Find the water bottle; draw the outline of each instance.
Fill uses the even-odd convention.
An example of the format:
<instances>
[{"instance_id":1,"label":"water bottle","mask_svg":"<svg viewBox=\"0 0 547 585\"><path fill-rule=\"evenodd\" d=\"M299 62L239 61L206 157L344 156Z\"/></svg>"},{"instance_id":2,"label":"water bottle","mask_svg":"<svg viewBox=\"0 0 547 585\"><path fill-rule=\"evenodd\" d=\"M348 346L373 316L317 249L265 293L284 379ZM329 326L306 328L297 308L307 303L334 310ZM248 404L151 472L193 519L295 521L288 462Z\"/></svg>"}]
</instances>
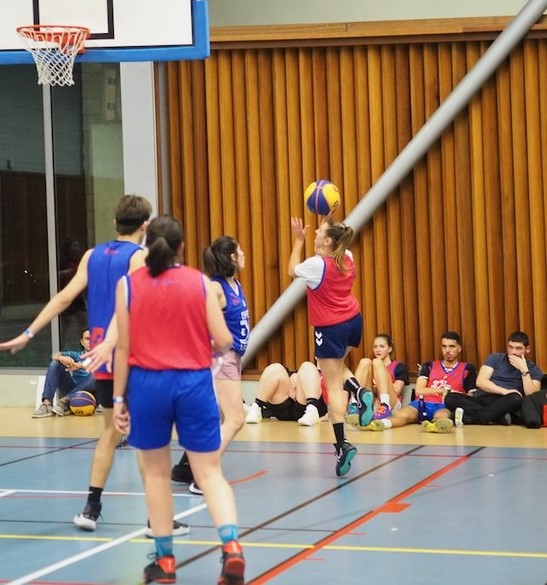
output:
<instances>
[{"instance_id":1,"label":"water bottle","mask_svg":"<svg viewBox=\"0 0 547 585\"><path fill-rule=\"evenodd\" d=\"M419 395L418 414L418 422L423 422L421 421L427 420L427 412L423 395Z\"/></svg>"}]
</instances>

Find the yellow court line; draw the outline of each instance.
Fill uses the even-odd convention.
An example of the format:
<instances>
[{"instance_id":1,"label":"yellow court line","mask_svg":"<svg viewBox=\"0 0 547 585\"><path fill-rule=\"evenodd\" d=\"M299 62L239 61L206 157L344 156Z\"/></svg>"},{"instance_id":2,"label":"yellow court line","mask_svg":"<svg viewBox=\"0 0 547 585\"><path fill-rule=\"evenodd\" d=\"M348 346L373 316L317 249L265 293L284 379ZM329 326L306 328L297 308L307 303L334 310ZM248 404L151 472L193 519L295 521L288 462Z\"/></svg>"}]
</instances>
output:
<instances>
[{"instance_id":1,"label":"yellow court line","mask_svg":"<svg viewBox=\"0 0 547 585\"><path fill-rule=\"evenodd\" d=\"M547 553L536 553L530 552L454 549L394 547L355 546L328 545L317 550L326 550L348 552L375 552L409 554L448 555L494 557L530 558L547 559ZM109 542L115 540L114 538L73 536L75 537L25 535L17 534L0 534L0 539L43 540L56 541ZM262 548L291 549L302 550L315 548L314 544L248 542L242 542L244 548ZM192 540L178 537L173 540L177 544L214 547L220 545L220 541L200 540ZM151 538L133 538L127 542L138 543L151 543Z\"/></svg>"}]
</instances>

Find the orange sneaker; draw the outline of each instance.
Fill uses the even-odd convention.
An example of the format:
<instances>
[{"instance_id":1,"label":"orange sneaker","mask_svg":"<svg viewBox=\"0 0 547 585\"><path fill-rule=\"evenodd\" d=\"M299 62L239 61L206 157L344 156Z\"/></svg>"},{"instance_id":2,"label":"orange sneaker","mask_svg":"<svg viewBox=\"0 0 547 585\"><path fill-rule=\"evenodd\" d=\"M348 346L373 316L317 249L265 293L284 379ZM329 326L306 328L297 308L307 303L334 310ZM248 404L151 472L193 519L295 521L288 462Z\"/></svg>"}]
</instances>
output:
<instances>
[{"instance_id":1,"label":"orange sneaker","mask_svg":"<svg viewBox=\"0 0 547 585\"><path fill-rule=\"evenodd\" d=\"M162 557L158 557L153 553L150 558L154 558L153 562L145 567L143 577L145 583L153 582L167 584L176 583L176 564L175 557L171 555L167 555Z\"/></svg>"},{"instance_id":2,"label":"orange sneaker","mask_svg":"<svg viewBox=\"0 0 547 585\"><path fill-rule=\"evenodd\" d=\"M237 541L233 540L224 545L222 549L222 556L221 560L222 564L222 569L221 574L216 585L244 585L244 576L245 562L240 544Z\"/></svg>"}]
</instances>

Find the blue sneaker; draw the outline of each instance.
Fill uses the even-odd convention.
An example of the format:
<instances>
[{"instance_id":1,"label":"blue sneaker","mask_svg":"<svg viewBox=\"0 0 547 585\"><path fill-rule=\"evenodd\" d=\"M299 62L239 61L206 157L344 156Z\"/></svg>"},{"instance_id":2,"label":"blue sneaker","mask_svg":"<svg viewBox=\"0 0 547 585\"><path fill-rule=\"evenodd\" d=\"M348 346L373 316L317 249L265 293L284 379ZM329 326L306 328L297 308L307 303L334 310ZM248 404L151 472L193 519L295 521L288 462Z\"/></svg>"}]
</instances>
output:
<instances>
[{"instance_id":1,"label":"blue sneaker","mask_svg":"<svg viewBox=\"0 0 547 585\"><path fill-rule=\"evenodd\" d=\"M347 413L345 419L347 423L353 426L359 426L359 410L356 402L353 401L349 403Z\"/></svg>"},{"instance_id":2,"label":"blue sneaker","mask_svg":"<svg viewBox=\"0 0 547 585\"><path fill-rule=\"evenodd\" d=\"M364 427L368 426L373 419L374 413L373 405L374 401L374 395L372 391L361 387L356 394L359 412L359 426Z\"/></svg>"},{"instance_id":3,"label":"blue sneaker","mask_svg":"<svg viewBox=\"0 0 547 585\"><path fill-rule=\"evenodd\" d=\"M356 448L345 440L341 447L335 445L337 452L336 475L340 477L348 473L350 469L351 465L351 461L355 456L357 452Z\"/></svg>"}]
</instances>

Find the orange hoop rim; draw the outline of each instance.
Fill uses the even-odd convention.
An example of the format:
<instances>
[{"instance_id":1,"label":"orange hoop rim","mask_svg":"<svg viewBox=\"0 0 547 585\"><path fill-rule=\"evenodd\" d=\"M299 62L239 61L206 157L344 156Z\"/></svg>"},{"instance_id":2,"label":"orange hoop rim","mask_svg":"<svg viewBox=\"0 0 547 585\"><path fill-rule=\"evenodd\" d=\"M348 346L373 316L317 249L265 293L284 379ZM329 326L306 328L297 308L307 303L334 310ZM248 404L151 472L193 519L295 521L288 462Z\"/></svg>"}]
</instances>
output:
<instances>
[{"instance_id":1,"label":"orange hoop rim","mask_svg":"<svg viewBox=\"0 0 547 585\"><path fill-rule=\"evenodd\" d=\"M48 34L57 34L61 33L70 34L85 33L85 39L89 38L91 32L89 28L84 26L74 25L44 24L35 24L31 25L24 25L16 28L17 33L27 35L31 37L38 33L47 35Z\"/></svg>"},{"instance_id":2,"label":"orange hoop rim","mask_svg":"<svg viewBox=\"0 0 547 585\"><path fill-rule=\"evenodd\" d=\"M90 29L84 26L72 25L44 24L36 24L34 25L26 25L15 28L17 33L29 41L38 43L43 42L61 42L63 46L70 44L77 46L80 53L85 51L84 43L91 35Z\"/></svg>"}]
</instances>

